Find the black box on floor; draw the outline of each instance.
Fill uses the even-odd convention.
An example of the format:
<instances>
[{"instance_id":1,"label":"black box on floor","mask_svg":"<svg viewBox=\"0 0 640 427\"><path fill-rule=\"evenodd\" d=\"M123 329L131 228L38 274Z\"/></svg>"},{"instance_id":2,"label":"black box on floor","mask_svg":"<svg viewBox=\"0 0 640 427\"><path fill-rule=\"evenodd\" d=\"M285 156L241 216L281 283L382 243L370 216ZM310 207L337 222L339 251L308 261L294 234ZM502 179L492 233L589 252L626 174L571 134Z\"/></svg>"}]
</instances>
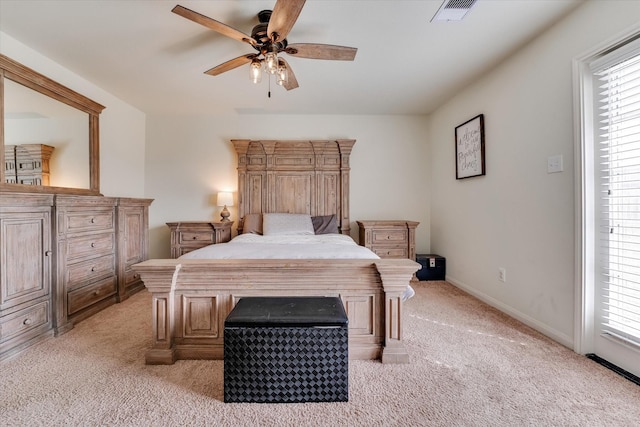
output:
<instances>
[{"instance_id":1,"label":"black box on floor","mask_svg":"<svg viewBox=\"0 0 640 427\"><path fill-rule=\"evenodd\" d=\"M240 299L225 321L224 332L224 402L290 403L295 402L331 402L348 401L348 320L341 300L337 297L249 297Z\"/></svg>"},{"instance_id":2,"label":"black box on floor","mask_svg":"<svg viewBox=\"0 0 640 427\"><path fill-rule=\"evenodd\" d=\"M416 274L417 278L422 281L435 280L445 280L446 270L446 259L440 255L432 254L416 254L416 260L422 267Z\"/></svg>"}]
</instances>

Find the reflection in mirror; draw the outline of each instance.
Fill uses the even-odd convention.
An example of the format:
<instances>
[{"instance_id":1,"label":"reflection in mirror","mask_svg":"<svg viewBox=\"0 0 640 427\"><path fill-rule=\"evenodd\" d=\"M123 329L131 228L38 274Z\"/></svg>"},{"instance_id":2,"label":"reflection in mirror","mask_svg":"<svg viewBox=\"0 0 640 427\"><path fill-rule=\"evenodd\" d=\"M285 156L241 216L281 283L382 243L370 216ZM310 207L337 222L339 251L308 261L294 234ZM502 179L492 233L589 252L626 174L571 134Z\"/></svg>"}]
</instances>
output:
<instances>
[{"instance_id":1,"label":"reflection in mirror","mask_svg":"<svg viewBox=\"0 0 640 427\"><path fill-rule=\"evenodd\" d=\"M5 182L85 189L91 188L89 143L90 127L89 114L72 107L8 79L4 79L4 110Z\"/></svg>"}]
</instances>

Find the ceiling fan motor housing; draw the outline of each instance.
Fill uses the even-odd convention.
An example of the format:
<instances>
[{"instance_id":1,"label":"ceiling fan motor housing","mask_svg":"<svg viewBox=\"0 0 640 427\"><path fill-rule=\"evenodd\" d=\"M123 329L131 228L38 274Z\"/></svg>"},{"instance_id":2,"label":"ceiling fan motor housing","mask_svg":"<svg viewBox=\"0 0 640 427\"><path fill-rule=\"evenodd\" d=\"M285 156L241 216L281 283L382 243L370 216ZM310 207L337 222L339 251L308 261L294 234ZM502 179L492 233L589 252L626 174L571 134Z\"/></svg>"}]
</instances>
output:
<instances>
[{"instance_id":1,"label":"ceiling fan motor housing","mask_svg":"<svg viewBox=\"0 0 640 427\"><path fill-rule=\"evenodd\" d=\"M258 18L260 23L254 26L251 33L251 37L259 43L253 46L256 50L263 52L271 50L271 46L275 47L279 52L285 49L288 43L286 39L281 40L273 44L267 32L268 25L272 12L271 10L263 10L258 13Z\"/></svg>"}]
</instances>

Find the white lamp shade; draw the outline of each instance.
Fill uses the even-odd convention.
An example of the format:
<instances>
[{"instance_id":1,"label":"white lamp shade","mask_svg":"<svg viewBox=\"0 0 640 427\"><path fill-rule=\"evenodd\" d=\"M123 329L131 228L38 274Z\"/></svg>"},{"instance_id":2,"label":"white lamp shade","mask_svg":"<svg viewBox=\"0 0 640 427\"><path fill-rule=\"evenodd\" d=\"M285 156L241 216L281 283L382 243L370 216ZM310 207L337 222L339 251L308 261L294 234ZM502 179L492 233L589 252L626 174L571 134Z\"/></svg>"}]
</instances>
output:
<instances>
[{"instance_id":1,"label":"white lamp shade","mask_svg":"<svg viewBox=\"0 0 640 427\"><path fill-rule=\"evenodd\" d=\"M217 206L233 206L233 193L229 192L218 192L217 197Z\"/></svg>"}]
</instances>

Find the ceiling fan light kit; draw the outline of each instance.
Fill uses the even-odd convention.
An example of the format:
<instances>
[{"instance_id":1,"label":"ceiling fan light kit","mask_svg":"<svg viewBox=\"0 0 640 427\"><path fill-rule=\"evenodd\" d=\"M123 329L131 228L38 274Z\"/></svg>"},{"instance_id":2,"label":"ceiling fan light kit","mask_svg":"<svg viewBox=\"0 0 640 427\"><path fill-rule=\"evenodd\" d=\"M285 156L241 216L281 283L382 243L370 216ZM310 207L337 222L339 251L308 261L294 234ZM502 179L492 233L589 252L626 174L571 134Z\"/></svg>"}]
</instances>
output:
<instances>
[{"instance_id":1,"label":"ceiling fan light kit","mask_svg":"<svg viewBox=\"0 0 640 427\"><path fill-rule=\"evenodd\" d=\"M250 78L253 83L257 84L261 82L262 78L263 69L263 65L261 60L257 58L253 58L251 63L250 66Z\"/></svg>"},{"instance_id":2,"label":"ceiling fan light kit","mask_svg":"<svg viewBox=\"0 0 640 427\"><path fill-rule=\"evenodd\" d=\"M227 61L205 72L205 74L216 76L246 64L250 64L250 80L256 84L261 83L263 72L275 76L277 84L282 86L287 90L292 90L299 86L296 78L289 64L280 54L284 53L301 58L332 60L354 61L358 48L323 44L314 44L310 43L289 45L286 38L296 21L306 0L277 0L273 10L263 10L258 13L259 23L254 26L250 36L225 24L179 5L174 6L172 12L206 27L223 35L251 45L259 53L253 54L246 54Z\"/></svg>"}]
</instances>

